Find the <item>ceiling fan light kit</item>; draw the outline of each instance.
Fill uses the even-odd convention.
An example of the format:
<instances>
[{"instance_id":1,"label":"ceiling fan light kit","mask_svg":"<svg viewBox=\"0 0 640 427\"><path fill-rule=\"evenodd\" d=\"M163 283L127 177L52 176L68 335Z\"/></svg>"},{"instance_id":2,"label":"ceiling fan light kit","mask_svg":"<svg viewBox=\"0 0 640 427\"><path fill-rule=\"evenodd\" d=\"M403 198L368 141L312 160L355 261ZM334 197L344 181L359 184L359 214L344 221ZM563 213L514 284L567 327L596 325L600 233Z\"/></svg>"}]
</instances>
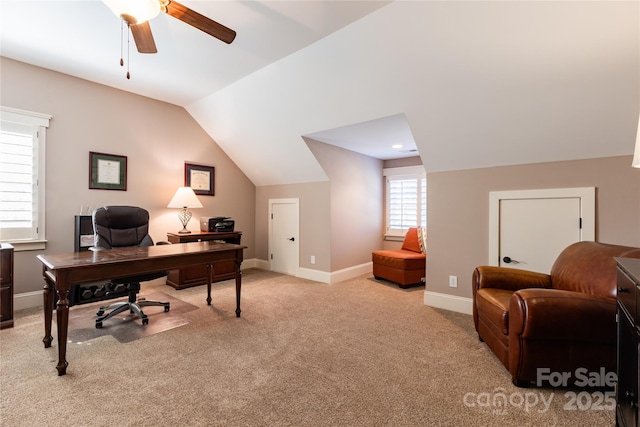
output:
<instances>
[{"instance_id":1,"label":"ceiling fan light kit","mask_svg":"<svg viewBox=\"0 0 640 427\"><path fill-rule=\"evenodd\" d=\"M121 18L130 25L141 24L156 17L161 12L161 5L159 0L103 0L106 5L110 8L115 15Z\"/></svg>"},{"instance_id":2,"label":"ceiling fan light kit","mask_svg":"<svg viewBox=\"0 0 640 427\"><path fill-rule=\"evenodd\" d=\"M148 51L148 46L155 46L148 20L155 18L161 11L228 44L234 40L236 35L235 31L175 1L169 0L102 0L115 14L126 22L131 30L139 52L144 53L156 53L156 51ZM138 36L143 37L140 41Z\"/></svg>"},{"instance_id":3,"label":"ceiling fan light kit","mask_svg":"<svg viewBox=\"0 0 640 427\"><path fill-rule=\"evenodd\" d=\"M169 0L102 0L116 16L120 17L126 23L132 34L139 53L158 53L150 26L149 21L157 16L161 11L230 45L236 35L235 31L175 1ZM127 70L127 79L130 74ZM123 65L123 59L120 64Z\"/></svg>"}]
</instances>

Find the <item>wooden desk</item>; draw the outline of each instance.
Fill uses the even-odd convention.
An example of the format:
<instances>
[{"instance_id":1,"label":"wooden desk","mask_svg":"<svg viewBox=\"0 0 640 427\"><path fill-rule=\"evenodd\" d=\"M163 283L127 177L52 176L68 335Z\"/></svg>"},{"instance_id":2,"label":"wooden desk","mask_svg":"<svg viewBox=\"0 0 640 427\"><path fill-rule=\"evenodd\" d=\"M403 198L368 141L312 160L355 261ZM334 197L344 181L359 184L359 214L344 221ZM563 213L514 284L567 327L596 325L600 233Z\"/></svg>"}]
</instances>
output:
<instances>
[{"instance_id":1,"label":"wooden desk","mask_svg":"<svg viewBox=\"0 0 640 427\"><path fill-rule=\"evenodd\" d=\"M200 265L174 270L170 270L166 280L166 284L178 290L206 284L208 279L205 265ZM238 231L234 232L201 232L203 231L185 234L173 233L167 233L167 238L169 242L174 244L204 241L215 241L236 244L241 244L242 232ZM219 263L216 267L215 272L210 281L216 282L234 278L235 272L235 267L233 262Z\"/></svg>"},{"instance_id":2,"label":"wooden desk","mask_svg":"<svg viewBox=\"0 0 640 427\"><path fill-rule=\"evenodd\" d=\"M69 294L72 284L94 281L101 279L126 277L139 274L172 269L177 269L195 265L206 265L209 279L207 283L207 304L211 305L211 278L215 273L215 266L219 263L233 261L235 265L236 297L236 316L240 317L241 272L240 268L243 258L244 246L232 244L208 242L194 242L175 245L162 245L147 247L124 248L53 255L37 255L38 260L43 264L44 290L44 311L45 335L43 339L45 348L50 347L53 339L51 332L54 296L53 291L57 291L58 301L56 310L59 360L57 365L58 375L65 375L68 364L66 356L69 310Z\"/></svg>"}]
</instances>

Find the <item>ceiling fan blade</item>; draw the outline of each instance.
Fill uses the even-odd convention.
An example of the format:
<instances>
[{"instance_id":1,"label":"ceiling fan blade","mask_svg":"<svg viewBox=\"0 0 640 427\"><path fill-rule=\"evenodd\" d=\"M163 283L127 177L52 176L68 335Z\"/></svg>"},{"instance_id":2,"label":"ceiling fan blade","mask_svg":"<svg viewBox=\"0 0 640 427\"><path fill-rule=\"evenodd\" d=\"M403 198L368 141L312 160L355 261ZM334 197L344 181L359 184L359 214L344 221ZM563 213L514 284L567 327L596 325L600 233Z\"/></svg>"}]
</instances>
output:
<instances>
[{"instance_id":1,"label":"ceiling fan blade","mask_svg":"<svg viewBox=\"0 0 640 427\"><path fill-rule=\"evenodd\" d=\"M148 20L140 24L135 24L129 25L135 42L137 47L138 52L143 53L158 53Z\"/></svg>"},{"instance_id":2,"label":"ceiling fan blade","mask_svg":"<svg viewBox=\"0 0 640 427\"><path fill-rule=\"evenodd\" d=\"M166 13L171 16L176 18L202 31L211 35L228 44L230 44L234 39L236 35L235 31L192 10L181 4L171 0L166 7Z\"/></svg>"}]
</instances>

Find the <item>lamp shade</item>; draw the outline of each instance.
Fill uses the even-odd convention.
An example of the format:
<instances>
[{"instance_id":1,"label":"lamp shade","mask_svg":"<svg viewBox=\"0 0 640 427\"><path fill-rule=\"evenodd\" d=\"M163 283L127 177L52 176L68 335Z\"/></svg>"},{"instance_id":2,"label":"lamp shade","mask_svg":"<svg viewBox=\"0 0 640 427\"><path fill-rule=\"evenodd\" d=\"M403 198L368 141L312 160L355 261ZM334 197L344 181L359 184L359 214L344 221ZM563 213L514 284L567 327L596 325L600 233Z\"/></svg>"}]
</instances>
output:
<instances>
[{"instance_id":1,"label":"lamp shade","mask_svg":"<svg viewBox=\"0 0 640 427\"><path fill-rule=\"evenodd\" d=\"M632 162L632 166L636 168L640 168L640 114L639 116L637 134L635 143L635 147L634 156Z\"/></svg>"},{"instance_id":2,"label":"lamp shade","mask_svg":"<svg viewBox=\"0 0 640 427\"><path fill-rule=\"evenodd\" d=\"M140 24L157 16L160 11L160 0L103 0L105 4L109 7L116 16L120 17L130 24Z\"/></svg>"},{"instance_id":3,"label":"lamp shade","mask_svg":"<svg viewBox=\"0 0 640 427\"><path fill-rule=\"evenodd\" d=\"M191 187L179 187L167 207L170 208L202 208L203 206L200 202L196 195Z\"/></svg>"}]
</instances>

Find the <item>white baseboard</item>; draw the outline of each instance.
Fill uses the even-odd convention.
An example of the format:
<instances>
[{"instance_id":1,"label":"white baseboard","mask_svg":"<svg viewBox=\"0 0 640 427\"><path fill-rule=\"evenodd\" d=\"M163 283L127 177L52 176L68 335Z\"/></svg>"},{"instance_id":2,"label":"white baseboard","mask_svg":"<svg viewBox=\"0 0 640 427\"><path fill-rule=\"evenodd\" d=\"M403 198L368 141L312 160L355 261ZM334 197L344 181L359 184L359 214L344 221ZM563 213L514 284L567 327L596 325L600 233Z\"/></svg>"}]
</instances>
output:
<instances>
[{"instance_id":1,"label":"white baseboard","mask_svg":"<svg viewBox=\"0 0 640 427\"><path fill-rule=\"evenodd\" d=\"M366 274L372 274L372 262L368 262L363 264L358 265L335 271L331 273L331 283L335 283L346 280L350 279Z\"/></svg>"},{"instance_id":2,"label":"white baseboard","mask_svg":"<svg viewBox=\"0 0 640 427\"><path fill-rule=\"evenodd\" d=\"M299 267L296 276L297 277L327 284L331 283L331 273L317 270Z\"/></svg>"},{"instance_id":3,"label":"white baseboard","mask_svg":"<svg viewBox=\"0 0 640 427\"><path fill-rule=\"evenodd\" d=\"M14 295L14 311L30 308L36 307L44 305L43 298L43 291L33 291Z\"/></svg>"},{"instance_id":4,"label":"white baseboard","mask_svg":"<svg viewBox=\"0 0 640 427\"><path fill-rule=\"evenodd\" d=\"M249 259L243 260L242 264L241 265L241 270L252 268L264 268L258 265L260 261L260 260L253 258L254 259Z\"/></svg>"},{"instance_id":5,"label":"white baseboard","mask_svg":"<svg viewBox=\"0 0 640 427\"><path fill-rule=\"evenodd\" d=\"M336 271L331 273L322 271L305 268L299 268L297 276L306 279L329 284L335 283L372 272L372 262L363 264ZM462 297L428 291L424 291L424 305L472 315L473 302L471 298ZM42 291L34 291L14 295L14 310L18 310L36 307L43 305L43 298ZM265 260L255 259L244 260L242 264L242 269L257 268L269 270L269 262Z\"/></svg>"},{"instance_id":6,"label":"white baseboard","mask_svg":"<svg viewBox=\"0 0 640 427\"><path fill-rule=\"evenodd\" d=\"M424 304L431 307L440 308L466 314L472 314L473 300L470 298L456 296L428 291L424 291Z\"/></svg>"},{"instance_id":7,"label":"white baseboard","mask_svg":"<svg viewBox=\"0 0 640 427\"><path fill-rule=\"evenodd\" d=\"M363 264L350 267L332 272L321 271L307 268L299 267L294 277L296 277L329 284L335 283L353 278L365 274L372 272L372 262L368 262ZM270 271L270 265L269 261L256 259L255 262L254 267Z\"/></svg>"},{"instance_id":8,"label":"white baseboard","mask_svg":"<svg viewBox=\"0 0 640 427\"><path fill-rule=\"evenodd\" d=\"M270 264L268 260L257 259L253 259L253 267L268 271L270 271ZM244 261L243 264L244 266Z\"/></svg>"},{"instance_id":9,"label":"white baseboard","mask_svg":"<svg viewBox=\"0 0 640 427\"><path fill-rule=\"evenodd\" d=\"M362 264L331 272L327 272L305 268L299 268L297 276L298 277L329 284L337 283L346 280L365 274L372 272L372 262Z\"/></svg>"}]
</instances>

